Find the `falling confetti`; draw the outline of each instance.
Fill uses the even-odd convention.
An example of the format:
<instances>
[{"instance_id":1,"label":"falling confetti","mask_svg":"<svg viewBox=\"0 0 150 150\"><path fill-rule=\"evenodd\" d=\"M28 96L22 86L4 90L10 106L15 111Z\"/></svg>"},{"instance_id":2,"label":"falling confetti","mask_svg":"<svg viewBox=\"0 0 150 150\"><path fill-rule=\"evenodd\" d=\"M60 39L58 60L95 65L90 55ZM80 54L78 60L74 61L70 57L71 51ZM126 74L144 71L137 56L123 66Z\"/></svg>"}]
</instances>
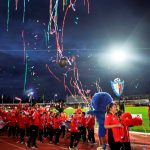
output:
<instances>
[{"instance_id":1,"label":"falling confetti","mask_svg":"<svg viewBox=\"0 0 150 150\"><path fill-rule=\"evenodd\" d=\"M23 15L23 22L24 24L25 17L26 5L26 0L24 0L24 4Z\"/></svg>"},{"instance_id":2,"label":"falling confetti","mask_svg":"<svg viewBox=\"0 0 150 150\"><path fill-rule=\"evenodd\" d=\"M10 7L10 0L8 0L8 4L7 13L7 33L8 31L9 19Z\"/></svg>"},{"instance_id":3,"label":"falling confetti","mask_svg":"<svg viewBox=\"0 0 150 150\"><path fill-rule=\"evenodd\" d=\"M17 12L18 6L18 0L15 0L15 9Z\"/></svg>"},{"instance_id":4,"label":"falling confetti","mask_svg":"<svg viewBox=\"0 0 150 150\"><path fill-rule=\"evenodd\" d=\"M24 93L26 91L26 87L27 79L28 65L28 56L26 54L26 61L25 68L24 81Z\"/></svg>"}]
</instances>

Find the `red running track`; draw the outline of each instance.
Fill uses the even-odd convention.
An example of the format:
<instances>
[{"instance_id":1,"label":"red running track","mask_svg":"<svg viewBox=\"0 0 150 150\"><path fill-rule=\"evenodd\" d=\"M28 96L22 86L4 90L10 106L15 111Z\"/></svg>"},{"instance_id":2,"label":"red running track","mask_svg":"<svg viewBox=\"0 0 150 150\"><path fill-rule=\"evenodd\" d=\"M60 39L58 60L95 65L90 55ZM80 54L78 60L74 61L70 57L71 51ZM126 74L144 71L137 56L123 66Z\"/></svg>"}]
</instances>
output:
<instances>
[{"instance_id":1,"label":"red running track","mask_svg":"<svg viewBox=\"0 0 150 150\"><path fill-rule=\"evenodd\" d=\"M150 150L150 134L131 133L130 133L130 136L132 148L134 150ZM0 136L0 150L27 150L27 148L26 146L19 143L17 143L18 139L9 138L6 136ZM69 142L69 137L67 137L63 139L60 139L60 145L49 144L48 142L43 143L37 142L38 148L40 150L68 150ZM81 150L96 150L98 146L99 145L91 145L88 143L84 144L81 142L80 141L78 149ZM110 149L108 148L107 148L108 150Z\"/></svg>"}]
</instances>

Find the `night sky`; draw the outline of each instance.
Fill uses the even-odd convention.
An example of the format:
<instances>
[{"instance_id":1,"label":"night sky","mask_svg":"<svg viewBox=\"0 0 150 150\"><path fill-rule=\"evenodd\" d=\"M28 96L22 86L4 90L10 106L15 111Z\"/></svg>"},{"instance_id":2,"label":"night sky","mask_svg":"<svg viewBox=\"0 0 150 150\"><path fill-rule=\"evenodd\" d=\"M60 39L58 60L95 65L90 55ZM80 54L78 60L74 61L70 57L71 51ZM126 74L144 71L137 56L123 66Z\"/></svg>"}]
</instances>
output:
<instances>
[{"instance_id":1,"label":"night sky","mask_svg":"<svg viewBox=\"0 0 150 150\"><path fill-rule=\"evenodd\" d=\"M22 34L24 31L24 38L27 56L28 56L27 61L28 65L27 72L26 90L33 89L36 97L44 95L48 98L52 98L57 92L58 98L64 98L70 93L64 89L63 74L67 72L66 83L73 94L73 90L69 82L74 73L68 70L72 68L75 62L78 65L80 79L84 90L91 90L91 96L96 90L95 82L99 80L99 85L102 89L104 91L108 92L114 96L110 82L117 78L125 81L124 95L150 94L150 59L150 0L89 0L90 4L90 13L88 14L87 2L84 7L84 0L77 0L75 7L76 11L70 9L67 15L65 23L63 43L64 49L63 56L69 57L74 57L77 59L72 64L62 69L54 60L56 60L56 42L55 35L51 35L49 40L47 43L45 36L49 19L49 0L26 0L25 20L23 24L23 0L18 0L18 10L15 12L15 0L10 0L10 8L8 30L7 29L7 16L8 6L7 0L0 0L0 94L7 95L14 97L16 96L21 97L25 95L24 91L24 83L26 63L24 61L24 48ZM117 57L111 60L110 57L112 47L118 48L123 47L128 54L127 59L122 63L114 63L114 61ZM58 28L61 33L62 21L64 13L62 8L62 4L60 4L58 14ZM52 72L61 79L61 82L57 81L45 66L48 64Z\"/></svg>"}]
</instances>

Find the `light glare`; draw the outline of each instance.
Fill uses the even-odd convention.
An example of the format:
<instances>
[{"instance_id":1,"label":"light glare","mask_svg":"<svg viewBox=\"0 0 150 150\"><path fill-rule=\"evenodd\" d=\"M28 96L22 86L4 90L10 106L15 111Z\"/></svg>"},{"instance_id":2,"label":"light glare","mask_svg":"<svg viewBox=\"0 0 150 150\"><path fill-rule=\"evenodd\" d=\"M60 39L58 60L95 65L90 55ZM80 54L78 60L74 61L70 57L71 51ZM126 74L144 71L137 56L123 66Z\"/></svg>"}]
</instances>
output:
<instances>
[{"instance_id":1,"label":"light glare","mask_svg":"<svg viewBox=\"0 0 150 150\"><path fill-rule=\"evenodd\" d=\"M116 51L112 52L112 59L116 62L124 62L127 58L127 54L123 51Z\"/></svg>"}]
</instances>

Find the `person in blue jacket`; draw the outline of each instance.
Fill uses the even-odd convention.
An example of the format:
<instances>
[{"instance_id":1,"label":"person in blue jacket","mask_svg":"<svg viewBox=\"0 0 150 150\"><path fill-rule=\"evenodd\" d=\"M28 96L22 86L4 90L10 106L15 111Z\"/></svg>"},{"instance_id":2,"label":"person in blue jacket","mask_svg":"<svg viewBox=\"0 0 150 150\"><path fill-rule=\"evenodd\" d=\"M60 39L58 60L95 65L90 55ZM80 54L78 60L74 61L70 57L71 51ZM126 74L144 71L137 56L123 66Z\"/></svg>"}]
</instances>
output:
<instances>
[{"instance_id":1,"label":"person in blue jacket","mask_svg":"<svg viewBox=\"0 0 150 150\"><path fill-rule=\"evenodd\" d=\"M105 140L106 131L104 127L104 122L105 118L106 108L108 104L112 103L113 99L110 94L109 94L106 92L97 92L99 93L95 93L93 97L91 102L91 106L92 110L88 111L89 114L95 115L98 123L98 134L101 147L97 148L99 149L100 148L104 150L106 149L106 138Z\"/></svg>"}]
</instances>

